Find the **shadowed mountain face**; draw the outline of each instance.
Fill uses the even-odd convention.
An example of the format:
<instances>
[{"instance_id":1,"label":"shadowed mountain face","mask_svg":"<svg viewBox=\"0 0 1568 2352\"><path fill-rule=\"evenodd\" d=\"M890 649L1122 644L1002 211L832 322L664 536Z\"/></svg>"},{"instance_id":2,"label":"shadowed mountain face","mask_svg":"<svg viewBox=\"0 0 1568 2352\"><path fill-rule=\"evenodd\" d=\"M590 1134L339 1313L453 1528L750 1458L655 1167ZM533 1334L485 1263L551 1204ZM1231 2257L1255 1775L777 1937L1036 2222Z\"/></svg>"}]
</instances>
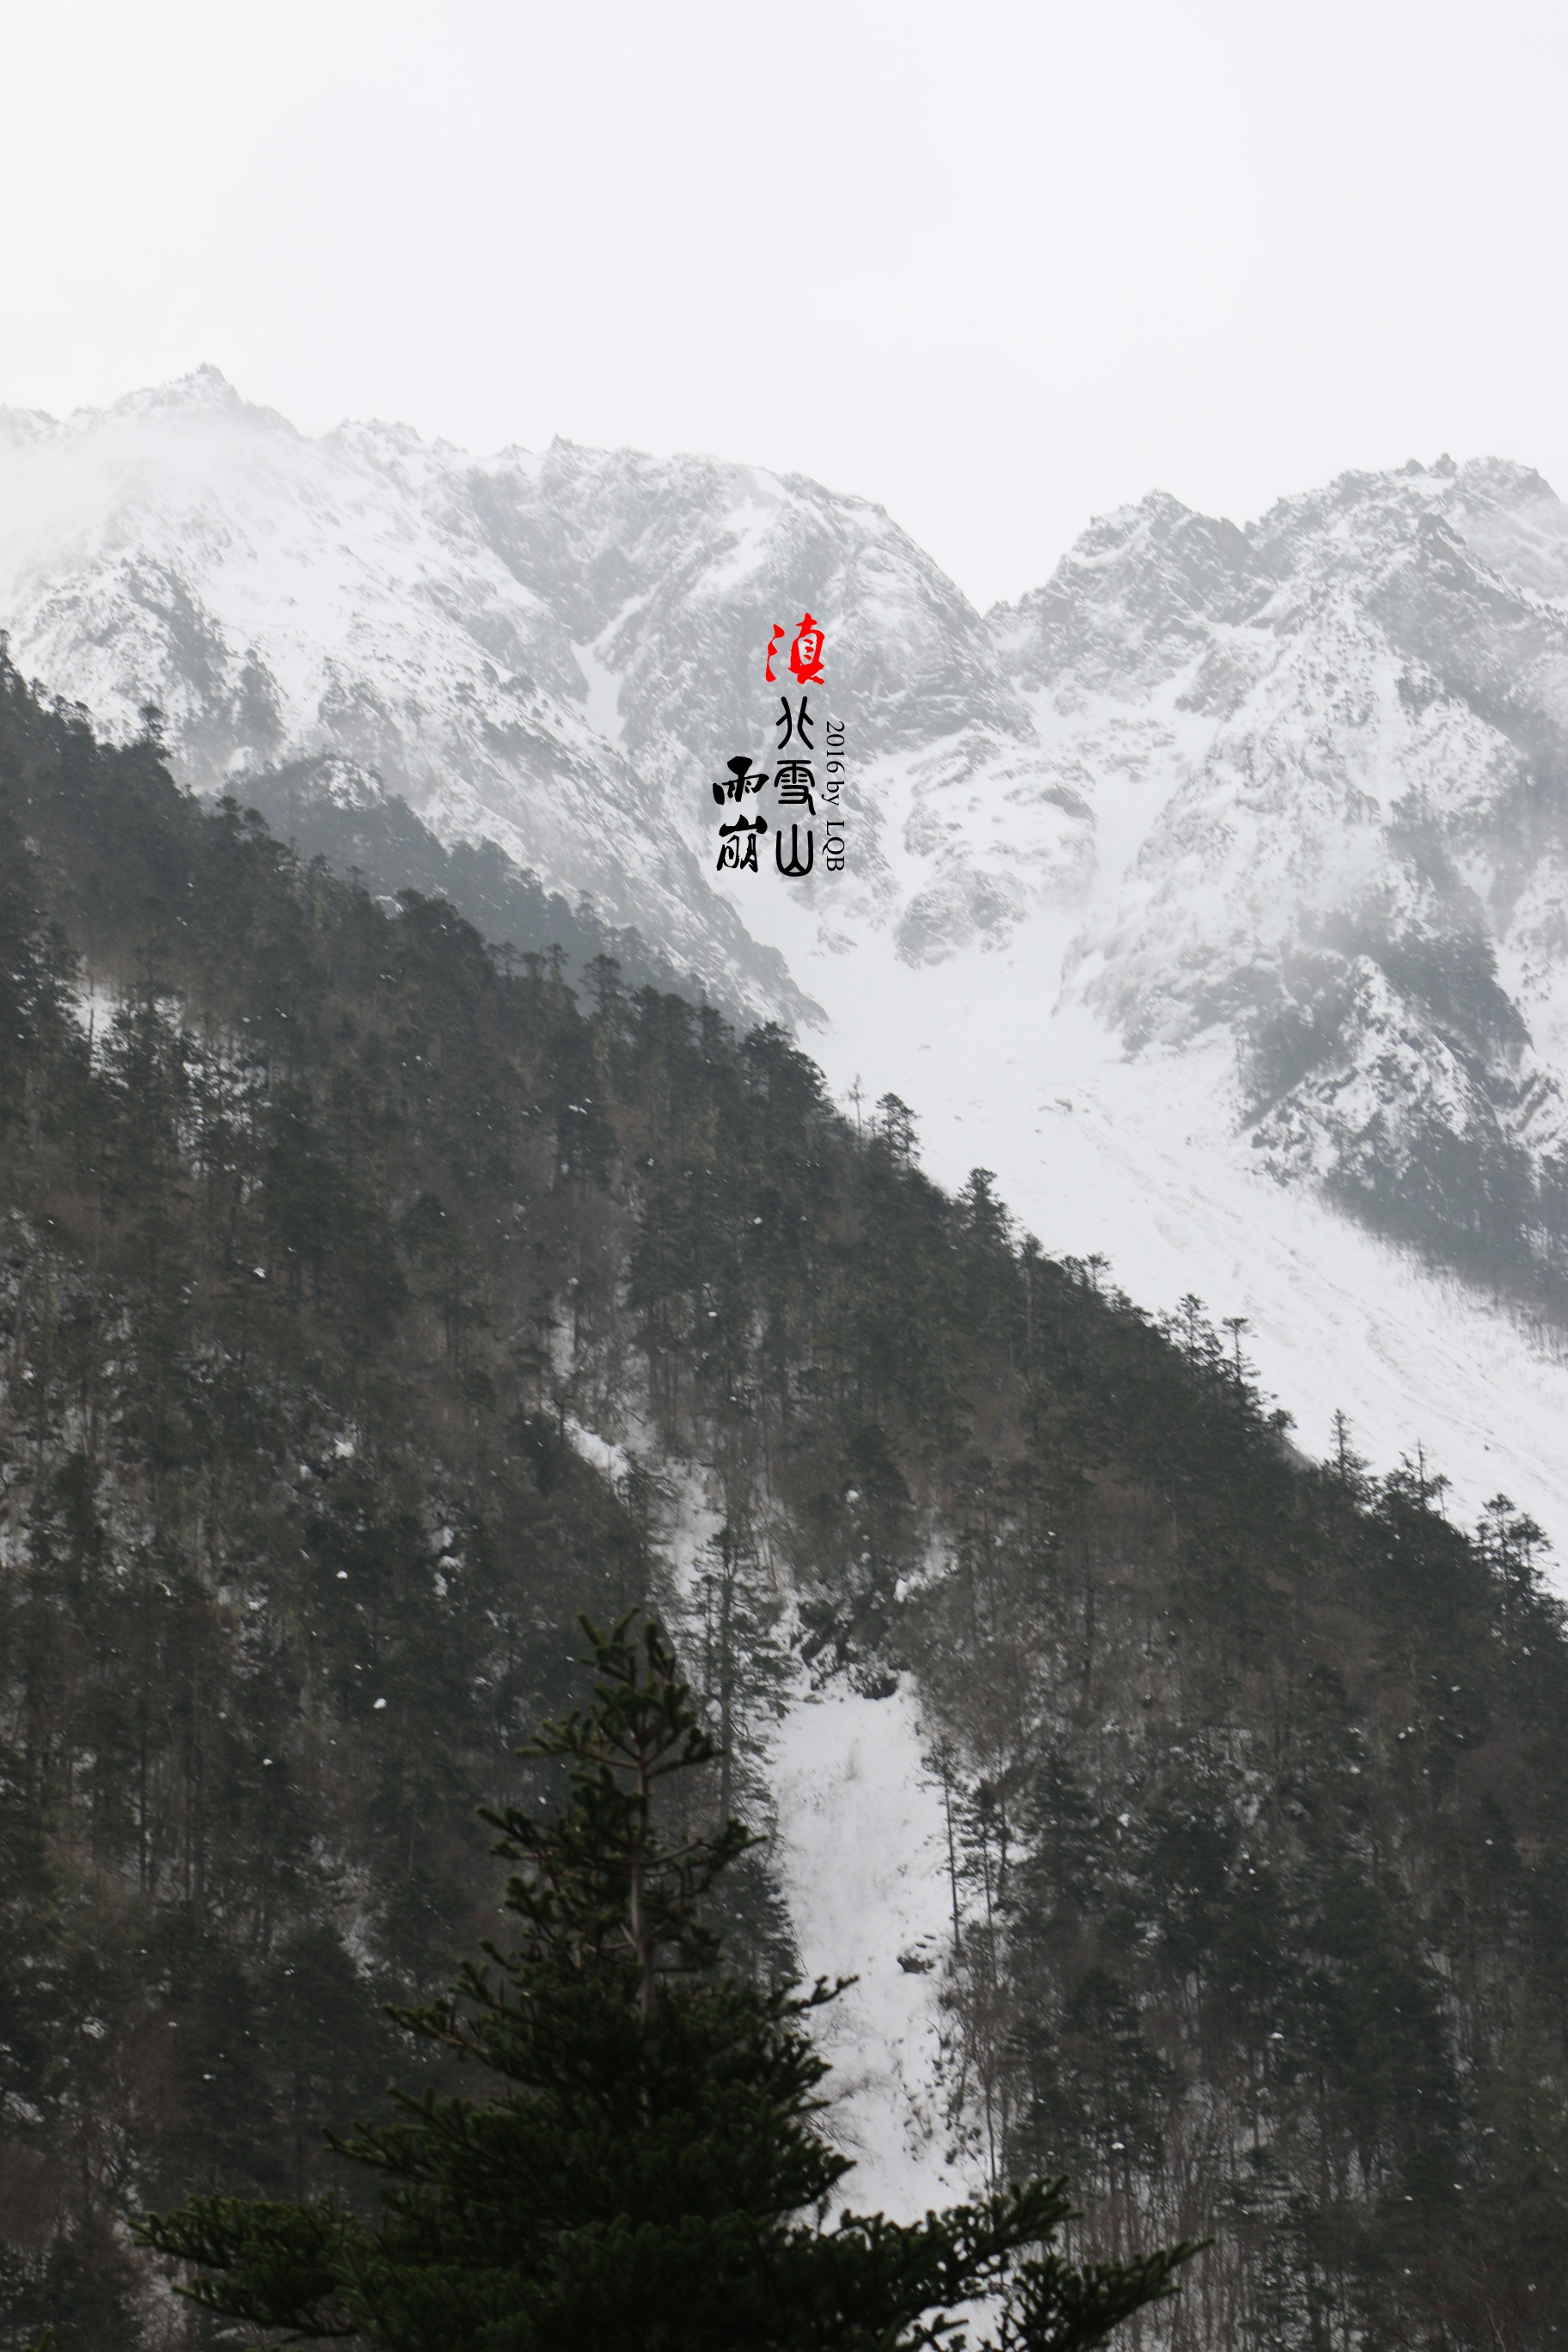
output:
<instances>
[{"instance_id":1,"label":"shadowed mountain face","mask_svg":"<svg viewBox=\"0 0 1568 2352\"><path fill-rule=\"evenodd\" d=\"M259 777L289 761L330 761L338 799L399 795L446 845L488 840L603 927L635 927L671 967L740 1012L856 1029L851 970L960 961L1005 1021L1013 991L994 951L1026 954L1037 999L1088 1009L1115 1052L1178 1054L1216 1025L1235 1037L1237 1079L1224 1112L1240 1150L1283 1181L1304 1180L1439 1257L1540 1299L1557 1297L1568 1217L1561 1068L1568 1045L1568 515L1538 475L1498 461L1344 478L1239 530L1158 494L1091 525L1043 588L984 617L879 508L755 467L571 447L478 459L397 427L354 425L311 442L210 373L61 425L14 413L0 423L0 610L20 664L126 735L155 698L184 779L274 804ZM853 728L855 853L843 881L729 894L712 868L708 775L732 751L767 751L766 633L810 606L828 620L830 698Z\"/></svg>"}]
</instances>

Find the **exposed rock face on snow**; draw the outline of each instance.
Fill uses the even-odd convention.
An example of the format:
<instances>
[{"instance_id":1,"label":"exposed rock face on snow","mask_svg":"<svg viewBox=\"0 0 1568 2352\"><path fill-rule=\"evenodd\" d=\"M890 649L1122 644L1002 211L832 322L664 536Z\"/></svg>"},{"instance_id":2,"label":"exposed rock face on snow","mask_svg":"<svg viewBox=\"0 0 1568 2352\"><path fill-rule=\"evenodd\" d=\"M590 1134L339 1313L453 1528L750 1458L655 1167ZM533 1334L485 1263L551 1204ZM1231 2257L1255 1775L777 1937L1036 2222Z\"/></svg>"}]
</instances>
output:
<instances>
[{"instance_id":1,"label":"exposed rock face on snow","mask_svg":"<svg viewBox=\"0 0 1568 2352\"><path fill-rule=\"evenodd\" d=\"M315 756L396 793L445 840L489 838L574 903L586 895L611 925L640 924L675 961L756 1011L807 1012L775 956L760 950L704 880L670 816L663 777L627 758L590 717L591 688L562 616L509 563L493 537L494 514L528 500L540 461L501 459L487 469L395 426L355 425L310 442L274 414L248 406L210 369L181 383L59 425L14 412L0 419L0 610L20 667L89 705L100 725L129 734L149 698L163 706L178 772L197 790L238 789L247 772Z\"/></svg>"},{"instance_id":2,"label":"exposed rock face on snow","mask_svg":"<svg viewBox=\"0 0 1568 2352\"><path fill-rule=\"evenodd\" d=\"M178 767L195 789L216 790L261 768L315 756L373 772L445 839L489 837L574 900L586 892L606 921L636 924L701 974L745 977L755 1010L807 1011L785 973L736 920L735 896L713 887L710 772L736 749L770 743L763 658L773 621L795 622L810 601L830 617L832 698L855 718L855 758L909 783L908 847L920 871L901 887L907 844L881 826L875 795L859 802L855 884L803 896L843 945L849 918L890 923L909 956L940 956L1024 916L1033 897L1065 898L1081 882L1090 842L1088 811L1072 793L1038 777L1035 726L974 608L879 508L757 467L572 448L476 460L395 426L352 425L311 442L205 370L187 381L60 424L16 411L0 415L0 610L22 667L88 704L99 723L129 734L148 698L163 708ZM1013 857L952 853L968 808L1029 808L1026 887Z\"/></svg>"},{"instance_id":3,"label":"exposed rock face on snow","mask_svg":"<svg viewBox=\"0 0 1568 2352\"><path fill-rule=\"evenodd\" d=\"M1133 837L1066 956L1067 984L1131 1045L1182 1043L1223 1022L1243 1045L1244 1108L1274 1170L1321 1177L1409 1236L1442 1243L1484 1266L1508 1224L1515 1272L1563 1232L1564 1113L1557 1076L1568 1034L1568 937L1563 930L1568 803L1568 515L1537 475L1496 462L1458 468L1342 478L1327 491L1285 501L1245 534L1154 497L1090 530L1044 589L992 618L1012 675L1033 696L1041 732L1069 775L1127 778L1142 806L1120 812Z\"/></svg>"},{"instance_id":4,"label":"exposed rock face on snow","mask_svg":"<svg viewBox=\"0 0 1568 2352\"><path fill-rule=\"evenodd\" d=\"M149 696L163 706L181 772L204 790L290 761L329 761L338 791L399 793L446 843L488 838L608 924L630 924L732 1006L806 1024L836 1084L896 1085L923 1114L933 1173L986 1160L1049 1246L1102 1247L1152 1306L1191 1287L1253 1316L1252 1349L1311 1446L1325 1443L1323 1357L1380 1465L1419 1436L1446 1456L1466 1504L1502 1484L1559 1528L1568 1528L1568 1478L1531 1475L1568 1398L1561 1370L1407 1267L1349 1286L1312 1269L1329 1227L1292 1206L1309 1185L1440 1260L1562 1313L1568 1277L1568 514L1537 475L1499 461L1347 477L1238 529L1158 495L1092 524L1043 588L984 618L879 508L752 467L573 448L477 459L396 427L354 425L311 442L210 373L70 421L0 415L0 616L22 666L125 732ZM829 701L850 729L849 870L799 885L713 873L710 774L732 751L770 752L764 645L809 604L828 627ZM1428 1334L1441 1320L1498 1370L1458 1399L1430 1390ZM1505 1462L1512 1399L1538 1399Z\"/></svg>"}]
</instances>

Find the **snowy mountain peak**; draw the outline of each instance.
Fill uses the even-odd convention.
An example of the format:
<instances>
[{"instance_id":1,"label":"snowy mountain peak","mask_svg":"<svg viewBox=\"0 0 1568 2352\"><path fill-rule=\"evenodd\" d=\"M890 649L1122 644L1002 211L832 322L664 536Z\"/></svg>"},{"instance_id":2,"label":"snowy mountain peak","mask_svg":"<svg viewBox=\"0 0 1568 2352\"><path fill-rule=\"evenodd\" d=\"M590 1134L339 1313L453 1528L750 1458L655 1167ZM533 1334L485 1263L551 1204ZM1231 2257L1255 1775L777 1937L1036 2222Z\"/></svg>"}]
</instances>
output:
<instances>
[{"instance_id":1,"label":"snowy mountain peak","mask_svg":"<svg viewBox=\"0 0 1568 2352\"><path fill-rule=\"evenodd\" d=\"M102 441L142 425L182 426L188 429L217 422L281 434L296 441L303 437L279 413L247 402L216 366L205 362L184 377L128 394L105 408L82 408L58 421L40 413L0 407L0 433L25 442L46 439L58 443Z\"/></svg>"},{"instance_id":2,"label":"snowy mountain peak","mask_svg":"<svg viewBox=\"0 0 1568 2352\"><path fill-rule=\"evenodd\" d=\"M1165 493L1155 493L1092 523L1046 583L1012 606L996 606L988 618L1004 659L1022 683L1034 688L1070 674L1081 691L1104 690L1127 699L1179 670L1211 625L1240 622L1257 614L1273 589L1274 576L1237 526L1196 514Z\"/></svg>"},{"instance_id":3,"label":"snowy mountain peak","mask_svg":"<svg viewBox=\"0 0 1568 2352\"><path fill-rule=\"evenodd\" d=\"M820 1046L839 1083L863 1070L934 1111L937 1173L984 1157L1043 1234L1077 1242L1063 1187L1090 1102L1107 1114L1081 1245L1122 1251L1171 1128L1203 1139L1194 1194L1239 1184L1236 1245L1205 1278L1202 1216L1175 1173L1161 1211L1186 1274L1149 1273L1150 1296L1239 1286L1279 1198L1324 1194L1366 1223L1555 1315L1568 1296L1568 514L1538 473L1497 458L1347 474L1242 526L1156 492L1093 522L1041 587L984 616L879 506L763 467L574 445L475 457L393 424L348 424L311 440L205 371L61 425L12 411L0 419L0 617L21 665L124 734L150 696L163 707L180 772L204 791L314 761L327 794L398 794L447 845L489 839L604 925L636 926L672 962L748 1017L833 1018ZM828 700L849 728L851 855L843 877L740 889L714 871L709 779L717 761L771 746L767 633L811 607L827 626Z\"/></svg>"}]
</instances>

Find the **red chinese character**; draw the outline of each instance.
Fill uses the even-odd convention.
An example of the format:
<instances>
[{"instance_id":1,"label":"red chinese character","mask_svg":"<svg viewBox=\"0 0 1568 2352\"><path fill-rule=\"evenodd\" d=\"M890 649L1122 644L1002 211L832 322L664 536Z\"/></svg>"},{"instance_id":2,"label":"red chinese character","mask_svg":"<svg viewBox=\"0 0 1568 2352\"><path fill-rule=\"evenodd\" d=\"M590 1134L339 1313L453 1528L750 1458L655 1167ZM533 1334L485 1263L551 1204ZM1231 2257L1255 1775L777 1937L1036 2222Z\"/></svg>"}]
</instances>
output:
<instances>
[{"instance_id":1,"label":"red chinese character","mask_svg":"<svg viewBox=\"0 0 1568 2352\"><path fill-rule=\"evenodd\" d=\"M765 681L771 683L777 682L773 666L774 653L778 643L785 634L781 626L774 625L767 651L765 668Z\"/></svg>"},{"instance_id":2,"label":"red chinese character","mask_svg":"<svg viewBox=\"0 0 1568 2352\"><path fill-rule=\"evenodd\" d=\"M825 682L822 666L823 632L808 611L804 615L789 655L789 664L795 679L803 685L811 682Z\"/></svg>"}]
</instances>

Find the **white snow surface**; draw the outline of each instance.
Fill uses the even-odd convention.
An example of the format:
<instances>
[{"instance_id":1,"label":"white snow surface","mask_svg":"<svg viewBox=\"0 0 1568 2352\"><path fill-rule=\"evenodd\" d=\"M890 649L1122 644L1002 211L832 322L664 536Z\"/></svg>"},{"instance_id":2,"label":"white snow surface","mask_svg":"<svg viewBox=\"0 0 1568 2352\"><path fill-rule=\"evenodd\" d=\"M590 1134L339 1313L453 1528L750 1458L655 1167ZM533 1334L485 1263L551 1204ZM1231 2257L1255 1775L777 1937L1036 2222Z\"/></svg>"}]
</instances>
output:
<instances>
[{"instance_id":1,"label":"white snow surface","mask_svg":"<svg viewBox=\"0 0 1568 2352\"><path fill-rule=\"evenodd\" d=\"M1265 1388L1294 1418L1293 1439L1314 1458L1329 1453L1334 1411L1346 1412L1356 1447L1382 1473L1423 1447L1429 1465L1451 1478L1447 1515L1468 1526L1500 1489L1535 1516L1559 1548L1549 1579L1568 1592L1568 1370L1561 1342L1541 1334L1256 1167L1237 1145L1228 1041L1131 1058L1085 1009L1053 1006L1054 972L1032 973L1021 950L960 971L857 968L856 1007L816 1048L842 1100L858 1076L919 1107L923 1162L938 1181L955 1187L975 1165L996 1171L1002 1197L1054 1255L1108 1255L1107 1276L1149 1312L1169 1311L1187 1293L1201 1297L1211 1318L1247 1317L1243 1345Z\"/></svg>"},{"instance_id":2,"label":"white snow surface","mask_svg":"<svg viewBox=\"0 0 1568 2352\"><path fill-rule=\"evenodd\" d=\"M614 708L618 683L589 648L580 664L566 621L522 572L512 541L537 502L539 463L515 453L484 466L395 425L349 425L310 440L276 414L245 403L214 369L63 422L0 409L0 620L24 674L88 705L98 725L120 740L137 733L147 700L162 706L175 772L195 790L243 792L247 773L279 761L342 761L407 801L445 842L489 838L575 903L585 897L613 924L641 923L718 992L761 1013L778 1001L782 978L751 970L745 932L710 894L671 814L658 768L625 759Z\"/></svg>"},{"instance_id":3,"label":"white snow surface","mask_svg":"<svg viewBox=\"0 0 1568 2352\"><path fill-rule=\"evenodd\" d=\"M826 2120L832 2138L855 2162L834 2202L908 2221L970 2195L980 2185L953 2150L945 2111L939 1994L952 1935L941 1789L922 1764L919 1707L907 1678L889 1697L875 1700L838 1685L797 1699L781 1724L769 1750L769 1774L778 1810L775 1860L794 1925L805 1981L854 1975L859 1980L816 2021L815 2039L834 2067L823 2092L835 2102ZM924 1969L901 1969L900 1956L923 1959Z\"/></svg>"},{"instance_id":4,"label":"white snow surface","mask_svg":"<svg viewBox=\"0 0 1568 2352\"><path fill-rule=\"evenodd\" d=\"M940 1785L923 1765L918 1702L907 1678L889 1697L872 1700L838 1681L818 1693L804 1672L764 1748L766 1795L759 1814L755 1790L744 1809L754 1822L772 1818L771 1864L789 1913L804 1982L853 1976L858 1980L815 2021L814 2038L834 2069L825 2084L827 2135L854 2163L835 2203L908 2220L971 2194L980 2184L949 2129L939 1993L952 1938L944 1818ZM663 1487L658 1545L673 1579L677 1640L689 1633L699 1560L721 1525L710 1475L698 1462L678 1465L647 1449ZM630 1445L605 1436L568 1415L563 1431L578 1454L614 1485L623 1480L647 1433L634 1429ZM925 1966L903 1969L900 1955Z\"/></svg>"}]
</instances>

